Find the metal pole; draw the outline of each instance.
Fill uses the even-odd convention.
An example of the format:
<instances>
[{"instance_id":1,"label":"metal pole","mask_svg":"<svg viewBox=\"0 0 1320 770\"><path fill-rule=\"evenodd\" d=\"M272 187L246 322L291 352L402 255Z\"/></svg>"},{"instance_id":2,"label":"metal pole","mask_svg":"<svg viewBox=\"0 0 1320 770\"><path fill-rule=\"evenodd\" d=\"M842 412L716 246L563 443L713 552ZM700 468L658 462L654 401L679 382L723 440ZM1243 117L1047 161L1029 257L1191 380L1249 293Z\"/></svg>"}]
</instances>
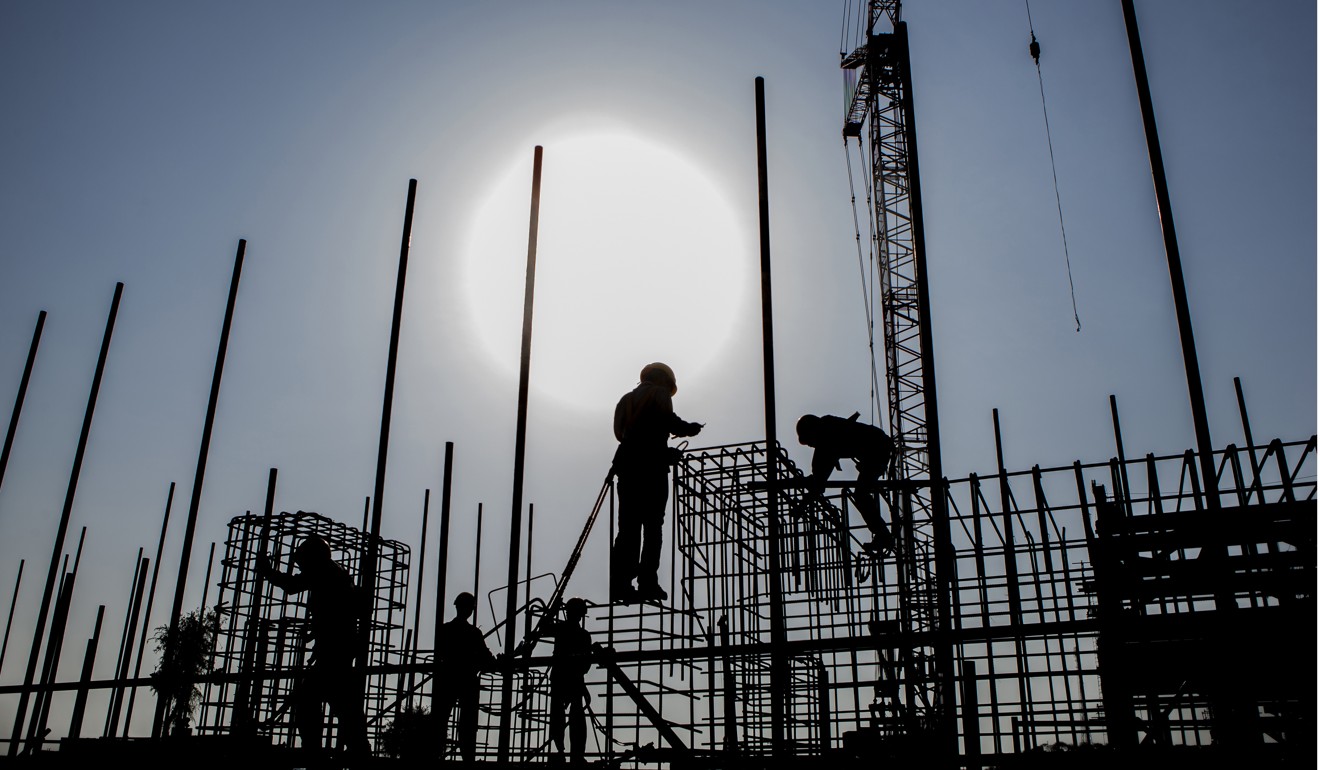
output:
<instances>
[{"instance_id":1,"label":"metal pole","mask_svg":"<svg viewBox=\"0 0 1320 770\"><path fill-rule=\"evenodd\" d=\"M369 553L374 555L378 547L376 540L379 536L382 517L384 486L392 413L392 409L406 277L417 186L417 179L410 179L408 188L395 291L390 342L388 354L374 489L370 530ZM376 571L375 559L368 559L364 571L368 595L374 594Z\"/></svg>"},{"instance_id":2,"label":"metal pole","mask_svg":"<svg viewBox=\"0 0 1320 770\"><path fill-rule=\"evenodd\" d=\"M45 688L54 683L62 655L62 650L76 577L76 569L65 573L56 605L45 655L45 662L40 684ZM34 708L33 719L29 725L28 734L29 746L38 751L48 732L47 725L51 701L55 692L52 689L43 689Z\"/></svg>"},{"instance_id":3,"label":"metal pole","mask_svg":"<svg viewBox=\"0 0 1320 770\"><path fill-rule=\"evenodd\" d=\"M397 274L383 401L371 520L361 582L366 621L360 624L359 656L356 674L365 685L366 669L371 663L370 656L371 621L375 608L380 529L382 520L384 488L396 371L406 276L417 187L417 179L409 179Z\"/></svg>"},{"instance_id":4,"label":"metal pole","mask_svg":"<svg viewBox=\"0 0 1320 770\"><path fill-rule=\"evenodd\" d=\"M1263 492L1263 486L1259 483L1260 475L1260 466L1257 455L1240 378L1234 376L1234 385L1249 458L1252 472L1252 479L1249 485L1248 493L1254 487L1258 503L1264 505L1266 501ZM4 656L0 652L0 663Z\"/></svg>"},{"instance_id":5,"label":"metal pole","mask_svg":"<svg viewBox=\"0 0 1320 770\"><path fill-rule=\"evenodd\" d=\"M430 492L429 488L424 490L424 500L420 544L419 563L417 571L417 588L413 627L415 632L413 638L412 652L415 656L419 644L420 628L420 618L423 596L425 559L426 551Z\"/></svg>"},{"instance_id":6,"label":"metal pole","mask_svg":"<svg viewBox=\"0 0 1320 770\"><path fill-rule=\"evenodd\" d=\"M524 633L524 638L530 637L532 630L532 619L530 610L531 594L533 530L534 518L534 504L528 504L527 540L525 577L527 581L525 591L525 598L524 607L529 609L525 612Z\"/></svg>"},{"instance_id":7,"label":"metal pole","mask_svg":"<svg viewBox=\"0 0 1320 770\"><path fill-rule=\"evenodd\" d=\"M416 571L417 581L413 629L409 650L410 662L415 665L418 660L418 649L420 642L420 617L423 600L424 579L430 492L429 488L424 490L424 498L420 544L419 563ZM412 705L415 680L415 671L410 670L408 676L408 685L407 690L410 707Z\"/></svg>"},{"instance_id":8,"label":"metal pole","mask_svg":"<svg viewBox=\"0 0 1320 770\"><path fill-rule=\"evenodd\" d=\"M172 607L168 626L172 637L176 635L184 600L188 571L202 492L207 461L225 360L247 241L240 238L237 248L213 374L196 467ZM153 727L153 738L161 734L166 698L158 697L156 723Z\"/></svg>"},{"instance_id":9,"label":"metal pole","mask_svg":"<svg viewBox=\"0 0 1320 770\"><path fill-rule=\"evenodd\" d=\"M115 289L91 389L54 545L53 551L32 641L28 664L23 683L25 688L31 688L35 677L48 614L55 586L59 561L63 548L96 403L123 288L123 283L117 283ZM25 689L20 695L19 703L15 713L9 751L10 757L17 754L29 703L30 689Z\"/></svg>"},{"instance_id":10,"label":"metal pole","mask_svg":"<svg viewBox=\"0 0 1320 770\"><path fill-rule=\"evenodd\" d=\"M520 545L527 411L536 257L543 148L539 145L534 148L533 176L526 271L515 449L506 612L505 655L511 660L514 656L514 616L517 610L516 591ZM513 671L506 668L503 674L497 760L501 763L507 762L509 757L513 694Z\"/></svg>"},{"instance_id":11,"label":"metal pole","mask_svg":"<svg viewBox=\"0 0 1320 770\"><path fill-rule=\"evenodd\" d=\"M44 323L47 314L44 310L39 313L19 387L3 446L0 450L0 485L2 485L10 454L36 355Z\"/></svg>"},{"instance_id":12,"label":"metal pole","mask_svg":"<svg viewBox=\"0 0 1320 770\"><path fill-rule=\"evenodd\" d=\"M169 488L152 574L150 586L148 590L147 601L142 623L142 634L140 638L134 668L133 679L140 676L145 647L149 634L151 616L164 546L176 483L171 481ZM127 737L132 717L137 687L132 687L129 692L128 706L124 720L123 736Z\"/></svg>"},{"instance_id":13,"label":"metal pole","mask_svg":"<svg viewBox=\"0 0 1320 770\"><path fill-rule=\"evenodd\" d=\"M449 546L450 512L453 447L453 442L446 442L441 497L441 515L437 562L437 590L433 642L437 655L442 637L442 628L444 621L445 598L447 587L447 566ZM475 610L473 621L475 624Z\"/></svg>"},{"instance_id":14,"label":"metal pole","mask_svg":"<svg viewBox=\"0 0 1320 770\"><path fill-rule=\"evenodd\" d=\"M1144 127L1174 301L1200 464L1204 485L1207 506L1212 512L1220 508L1211 440L1193 331L1167 182L1141 43L1132 0L1121 1Z\"/></svg>"},{"instance_id":15,"label":"metal pole","mask_svg":"<svg viewBox=\"0 0 1320 770\"><path fill-rule=\"evenodd\" d=\"M771 687L771 712L772 756L781 756L784 750L785 706L787 691L787 659L782 647L786 640L784 624L780 548L778 473L778 442L776 433L770 252L764 79L758 76L755 81L760 243L761 295L763 343L764 393L768 495L767 517L770 567Z\"/></svg>"},{"instance_id":16,"label":"metal pole","mask_svg":"<svg viewBox=\"0 0 1320 770\"><path fill-rule=\"evenodd\" d=\"M3 644L0 644L0 672L3 668L3 663L7 649L13 618L22 578L26 559L21 559L12 598L4 635Z\"/></svg>"},{"instance_id":17,"label":"metal pole","mask_svg":"<svg viewBox=\"0 0 1320 770\"><path fill-rule=\"evenodd\" d=\"M134 561L134 570L130 583L124 623L121 634L121 641L114 668L114 675L117 680L126 676L129 658L134 638L129 633L137 627L135 613L138 608L136 602L140 600L138 586L141 580L145 578L144 548L140 547ZM117 723L124 687L118 683L111 691L104 729L104 735L113 735Z\"/></svg>"},{"instance_id":18,"label":"metal pole","mask_svg":"<svg viewBox=\"0 0 1320 770\"><path fill-rule=\"evenodd\" d=\"M210 580L213 566L216 543L213 541L210 545L206 571L204 579L203 595L200 607L202 611L204 620L206 607L209 594Z\"/></svg>"},{"instance_id":19,"label":"metal pole","mask_svg":"<svg viewBox=\"0 0 1320 770\"><path fill-rule=\"evenodd\" d=\"M484 511L484 507L482 503L478 503L478 507L474 565L473 586L472 591L474 598L480 596L480 571L481 543L483 529ZM476 625L477 611L480 606L480 602L476 602L473 617L473 624Z\"/></svg>"},{"instance_id":20,"label":"metal pole","mask_svg":"<svg viewBox=\"0 0 1320 770\"><path fill-rule=\"evenodd\" d=\"M75 701L67 737L74 739L81 738L81 731L90 682L104 616L105 605L99 605L92 637L88 641L85 653L80 679L80 684Z\"/></svg>"}]
</instances>

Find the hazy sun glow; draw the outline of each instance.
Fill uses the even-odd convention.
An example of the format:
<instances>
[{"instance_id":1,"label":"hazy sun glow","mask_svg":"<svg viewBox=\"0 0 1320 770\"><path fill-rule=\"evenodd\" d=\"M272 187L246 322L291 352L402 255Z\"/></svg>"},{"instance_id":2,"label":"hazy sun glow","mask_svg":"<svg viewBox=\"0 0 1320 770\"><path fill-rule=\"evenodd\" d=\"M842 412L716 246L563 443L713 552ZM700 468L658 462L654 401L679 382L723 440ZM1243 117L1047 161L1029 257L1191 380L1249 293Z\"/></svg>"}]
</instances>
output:
<instances>
[{"instance_id":1,"label":"hazy sun glow","mask_svg":"<svg viewBox=\"0 0 1320 770\"><path fill-rule=\"evenodd\" d=\"M544 143L531 368L531 388L566 405L590 409L611 408L619 395L632 386L642 365L657 359L675 368L681 388L719 354L744 303L749 257L735 214L719 189L696 166L671 150L627 133L583 133ZM464 293L481 346L499 365L515 375L518 371L525 280L532 159L531 146L492 186L474 216L466 261Z\"/></svg>"}]
</instances>

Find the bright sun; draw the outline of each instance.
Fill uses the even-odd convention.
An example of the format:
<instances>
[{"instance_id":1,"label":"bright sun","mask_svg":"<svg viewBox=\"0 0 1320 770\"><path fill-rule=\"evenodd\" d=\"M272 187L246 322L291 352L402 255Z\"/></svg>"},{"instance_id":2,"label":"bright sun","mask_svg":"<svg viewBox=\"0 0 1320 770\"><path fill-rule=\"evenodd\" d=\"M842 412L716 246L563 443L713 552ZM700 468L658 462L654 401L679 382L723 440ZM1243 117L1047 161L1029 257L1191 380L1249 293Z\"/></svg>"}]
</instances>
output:
<instances>
[{"instance_id":1,"label":"bright sun","mask_svg":"<svg viewBox=\"0 0 1320 770\"><path fill-rule=\"evenodd\" d=\"M750 257L735 214L721 192L699 168L669 149L624 132L579 134L544 143L530 378L533 390L568 406L594 410L608 407L633 384L642 365L659 359L676 370L680 386L695 379L720 351L744 305ZM496 363L516 376L519 366L533 148L528 147L491 188L474 216L465 265L465 294L478 340Z\"/></svg>"}]
</instances>

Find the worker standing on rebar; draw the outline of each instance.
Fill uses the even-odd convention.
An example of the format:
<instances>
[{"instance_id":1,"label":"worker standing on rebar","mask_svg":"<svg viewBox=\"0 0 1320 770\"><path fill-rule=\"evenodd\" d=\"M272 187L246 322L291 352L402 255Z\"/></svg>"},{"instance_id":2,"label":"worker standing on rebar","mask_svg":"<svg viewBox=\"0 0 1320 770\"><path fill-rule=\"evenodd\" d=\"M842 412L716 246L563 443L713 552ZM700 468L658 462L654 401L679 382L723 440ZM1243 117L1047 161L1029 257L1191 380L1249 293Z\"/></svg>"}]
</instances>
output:
<instances>
[{"instance_id":1,"label":"worker standing on rebar","mask_svg":"<svg viewBox=\"0 0 1320 770\"><path fill-rule=\"evenodd\" d=\"M464 762L475 761L481 672L496 668L496 659L490 651L480 630L469 620L475 611L476 601L473 593L461 592L454 599L455 617L442 626L442 638L436 642L436 670L435 675L437 698L436 713L442 747L441 756L445 753L443 748L448 737L448 724L455 704L459 707L458 728L458 740L459 754Z\"/></svg>"},{"instance_id":2,"label":"worker standing on rebar","mask_svg":"<svg viewBox=\"0 0 1320 770\"><path fill-rule=\"evenodd\" d=\"M828 479L843 458L853 459L858 477L857 483L849 495L872 534L872 540L863 546L868 550L892 550L894 538L881 515L876 483L881 475L888 475L894 452L894 442L888 434L878 427L858 422L856 413L847 419L831 415L819 416L808 414L798 420L796 428L800 443L814 448L806 490L809 497L822 495Z\"/></svg>"},{"instance_id":3,"label":"worker standing on rebar","mask_svg":"<svg viewBox=\"0 0 1320 770\"><path fill-rule=\"evenodd\" d=\"M564 604L565 619L552 624L546 635L554 638L550 676L550 738L558 753L550 761L563 762L565 753L564 732L566 717L569 736L570 751L568 761L575 766L585 765L586 719L585 708L590 696L585 683L585 676L592 664L593 646L590 633L581 625L588 609L585 600L575 597Z\"/></svg>"},{"instance_id":4,"label":"worker standing on rebar","mask_svg":"<svg viewBox=\"0 0 1320 770\"><path fill-rule=\"evenodd\" d=\"M672 399L677 390L675 374L665 363L655 362L642 367L637 386L618 401L614 415L614 434L619 443L613 462L613 471L618 477L619 498L618 530L611 554L610 601L663 600L669 598L658 582L663 522L669 489L668 469L679 457L678 450L667 445L669 437L696 436L704 425L683 420L674 413Z\"/></svg>"},{"instance_id":5,"label":"worker standing on rebar","mask_svg":"<svg viewBox=\"0 0 1320 770\"><path fill-rule=\"evenodd\" d=\"M353 667L358 645L358 624L364 603L358 599L360 592L349 572L334 561L329 544L318 535L310 535L294 550L293 561L300 571L287 573L274 569L265 553L258 557L257 570L264 578L287 593L305 592L310 632L314 647L308 658L309 664L295 683L290 696L294 723L304 748L314 755L322 753L322 704L328 704L332 715L338 720L339 747L351 756L366 758L371 752L363 710L362 679Z\"/></svg>"}]
</instances>

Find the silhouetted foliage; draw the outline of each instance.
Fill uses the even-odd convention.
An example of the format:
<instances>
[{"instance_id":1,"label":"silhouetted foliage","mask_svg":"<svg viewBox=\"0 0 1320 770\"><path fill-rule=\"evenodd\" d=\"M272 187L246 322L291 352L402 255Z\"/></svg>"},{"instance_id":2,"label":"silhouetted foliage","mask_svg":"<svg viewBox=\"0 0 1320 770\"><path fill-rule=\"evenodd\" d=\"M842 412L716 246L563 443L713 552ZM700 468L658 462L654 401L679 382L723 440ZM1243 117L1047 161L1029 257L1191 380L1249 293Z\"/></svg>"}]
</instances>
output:
<instances>
[{"instance_id":1,"label":"silhouetted foliage","mask_svg":"<svg viewBox=\"0 0 1320 770\"><path fill-rule=\"evenodd\" d=\"M158 626L153 635L154 648L161 656L153 675L152 689L166 701L167 732L172 735L181 735L189 732L192 713L201 697L201 691L196 685L197 678L208 673L210 655L219 623L218 614L213 610L198 609L181 616L177 628L172 632L169 625Z\"/></svg>"},{"instance_id":2,"label":"silhouetted foliage","mask_svg":"<svg viewBox=\"0 0 1320 770\"><path fill-rule=\"evenodd\" d=\"M401 710L397 717L385 726L379 736L378 742L380 750L390 757L412 760L424 758L429 746L435 742L433 719L426 707L405 705ZM432 753L437 753L437 749L432 746Z\"/></svg>"}]
</instances>

